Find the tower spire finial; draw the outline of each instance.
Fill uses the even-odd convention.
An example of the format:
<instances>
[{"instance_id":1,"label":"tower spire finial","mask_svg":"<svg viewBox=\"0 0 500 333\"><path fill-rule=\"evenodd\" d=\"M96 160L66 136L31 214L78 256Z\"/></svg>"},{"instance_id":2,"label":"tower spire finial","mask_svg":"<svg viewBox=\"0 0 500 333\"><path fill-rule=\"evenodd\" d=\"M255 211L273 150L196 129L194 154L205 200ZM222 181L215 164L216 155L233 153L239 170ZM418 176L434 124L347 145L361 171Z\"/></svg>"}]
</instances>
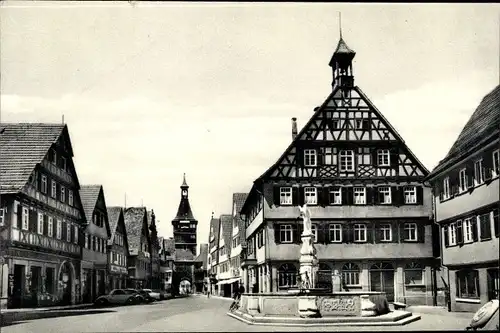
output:
<instances>
[{"instance_id":1,"label":"tower spire finial","mask_svg":"<svg viewBox=\"0 0 500 333\"><path fill-rule=\"evenodd\" d=\"M339 12L339 27L340 39L342 39L342 33L341 18L341 12Z\"/></svg>"}]
</instances>

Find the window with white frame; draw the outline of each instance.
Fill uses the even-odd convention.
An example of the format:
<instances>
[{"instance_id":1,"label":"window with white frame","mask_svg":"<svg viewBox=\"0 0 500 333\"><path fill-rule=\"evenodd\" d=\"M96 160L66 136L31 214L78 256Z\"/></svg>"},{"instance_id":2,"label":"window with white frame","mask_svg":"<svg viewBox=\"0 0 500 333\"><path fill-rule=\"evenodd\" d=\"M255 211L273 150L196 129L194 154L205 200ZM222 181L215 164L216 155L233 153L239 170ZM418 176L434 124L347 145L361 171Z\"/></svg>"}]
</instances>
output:
<instances>
[{"instance_id":1,"label":"window with white frame","mask_svg":"<svg viewBox=\"0 0 500 333\"><path fill-rule=\"evenodd\" d=\"M377 153L377 165L380 166L390 166L390 153L388 149L379 149Z\"/></svg>"},{"instance_id":2,"label":"window with white frame","mask_svg":"<svg viewBox=\"0 0 500 333\"><path fill-rule=\"evenodd\" d=\"M72 190L68 190L68 204L71 206L73 206L73 192Z\"/></svg>"},{"instance_id":3,"label":"window with white frame","mask_svg":"<svg viewBox=\"0 0 500 333\"><path fill-rule=\"evenodd\" d=\"M51 197L56 198L57 198L57 184L53 179L51 182Z\"/></svg>"},{"instance_id":4,"label":"window with white frame","mask_svg":"<svg viewBox=\"0 0 500 333\"><path fill-rule=\"evenodd\" d=\"M391 188L388 186L387 186L378 187L378 188L380 199L380 203L383 204L391 204Z\"/></svg>"},{"instance_id":5,"label":"window with white frame","mask_svg":"<svg viewBox=\"0 0 500 333\"><path fill-rule=\"evenodd\" d=\"M315 187L305 187L304 189L305 203L308 204L314 205L317 204L317 188Z\"/></svg>"},{"instance_id":6,"label":"window with white frame","mask_svg":"<svg viewBox=\"0 0 500 333\"><path fill-rule=\"evenodd\" d=\"M77 244L78 244L78 227L76 224L74 227L74 243Z\"/></svg>"},{"instance_id":7,"label":"window with white frame","mask_svg":"<svg viewBox=\"0 0 500 333\"><path fill-rule=\"evenodd\" d=\"M366 242L367 240L367 226L364 224L354 224L354 241L357 242Z\"/></svg>"},{"instance_id":8,"label":"window with white frame","mask_svg":"<svg viewBox=\"0 0 500 333\"><path fill-rule=\"evenodd\" d=\"M3 225L5 221L5 210L4 208L0 208L0 225Z\"/></svg>"},{"instance_id":9,"label":"window with white frame","mask_svg":"<svg viewBox=\"0 0 500 333\"><path fill-rule=\"evenodd\" d=\"M467 179L466 168L464 168L459 171L459 193L461 193L467 190Z\"/></svg>"},{"instance_id":10,"label":"window with white frame","mask_svg":"<svg viewBox=\"0 0 500 333\"><path fill-rule=\"evenodd\" d=\"M380 240L383 241L392 241L392 228L391 224L382 224L380 227Z\"/></svg>"},{"instance_id":11,"label":"window with white frame","mask_svg":"<svg viewBox=\"0 0 500 333\"><path fill-rule=\"evenodd\" d=\"M329 227L329 238L330 242L334 243L338 243L342 242L342 225L340 224L330 224Z\"/></svg>"},{"instance_id":12,"label":"window with white frame","mask_svg":"<svg viewBox=\"0 0 500 333\"><path fill-rule=\"evenodd\" d=\"M280 190L280 204L283 205L291 205L292 203L292 188L290 187L281 187Z\"/></svg>"},{"instance_id":13,"label":"window with white frame","mask_svg":"<svg viewBox=\"0 0 500 333\"><path fill-rule=\"evenodd\" d=\"M38 217L37 232L39 234L43 234L44 221L44 217L43 213L38 213Z\"/></svg>"},{"instance_id":14,"label":"window with white frame","mask_svg":"<svg viewBox=\"0 0 500 333\"><path fill-rule=\"evenodd\" d=\"M413 262L412 263L405 265L404 272L405 285L408 286L419 286L424 285L424 270L420 264Z\"/></svg>"},{"instance_id":15,"label":"window with white frame","mask_svg":"<svg viewBox=\"0 0 500 333\"><path fill-rule=\"evenodd\" d=\"M457 244L456 225L455 223L451 223L448 227L448 241L449 245L455 245Z\"/></svg>"},{"instance_id":16,"label":"window with white frame","mask_svg":"<svg viewBox=\"0 0 500 333\"><path fill-rule=\"evenodd\" d=\"M63 186L61 186L60 191L60 201L64 203L65 201L65 187Z\"/></svg>"},{"instance_id":17,"label":"window with white frame","mask_svg":"<svg viewBox=\"0 0 500 333\"><path fill-rule=\"evenodd\" d=\"M45 175L41 175L41 192L45 194L47 193L47 177Z\"/></svg>"},{"instance_id":18,"label":"window with white frame","mask_svg":"<svg viewBox=\"0 0 500 333\"><path fill-rule=\"evenodd\" d=\"M463 220L463 231L464 243L469 243L473 241L473 229L472 231L473 226L472 222L472 218L468 218Z\"/></svg>"},{"instance_id":19,"label":"window with white frame","mask_svg":"<svg viewBox=\"0 0 500 333\"><path fill-rule=\"evenodd\" d=\"M317 242L318 238L318 228L316 224L312 224L311 227L311 231L313 235L313 242Z\"/></svg>"},{"instance_id":20,"label":"window with white frame","mask_svg":"<svg viewBox=\"0 0 500 333\"><path fill-rule=\"evenodd\" d=\"M479 185L483 183L484 181L484 171L482 165L482 159L477 161L474 164L474 174L475 180L474 178L475 185Z\"/></svg>"},{"instance_id":21,"label":"window with white frame","mask_svg":"<svg viewBox=\"0 0 500 333\"><path fill-rule=\"evenodd\" d=\"M352 150L341 150L340 153L339 157L339 161L340 171L354 171L354 151Z\"/></svg>"},{"instance_id":22,"label":"window with white frame","mask_svg":"<svg viewBox=\"0 0 500 333\"><path fill-rule=\"evenodd\" d=\"M57 239L61 239L62 235L62 222L61 220L57 220L56 229L56 237Z\"/></svg>"},{"instance_id":23,"label":"window with white frame","mask_svg":"<svg viewBox=\"0 0 500 333\"><path fill-rule=\"evenodd\" d=\"M69 242L71 241L71 225L72 224L68 223L66 225L66 241Z\"/></svg>"},{"instance_id":24,"label":"window with white frame","mask_svg":"<svg viewBox=\"0 0 500 333\"><path fill-rule=\"evenodd\" d=\"M417 202L416 187L414 186L406 186L403 188L404 194L405 205L406 204L414 204Z\"/></svg>"},{"instance_id":25,"label":"window with white frame","mask_svg":"<svg viewBox=\"0 0 500 333\"><path fill-rule=\"evenodd\" d=\"M450 192L449 177L446 177L443 181L443 198L444 200L449 198L450 196Z\"/></svg>"},{"instance_id":26,"label":"window with white frame","mask_svg":"<svg viewBox=\"0 0 500 333\"><path fill-rule=\"evenodd\" d=\"M364 187L354 187L354 204L358 205L365 204L366 204L366 188Z\"/></svg>"},{"instance_id":27,"label":"window with white frame","mask_svg":"<svg viewBox=\"0 0 500 333\"><path fill-rule=\"evenodd\" d=\"M309 167L313 167L317 166L317 154L316 150L312 149L307 149L305 150L304 151L304 166Z\"/></svg>"},{"instance_id":28,"label":"window with white frame","mask_svg":"<svg viewBox=\"0 0 500 333\"><path fill-rule=\"evenodd\" d=\"M407 241L416 241L417 239L417 224L415 223L405 223L404 226L404 240Z\"/></svg>"},{"instance_id":29,"label":"window with white frame","mask_svg":"<svg viewBox=\"0 0 500 333\"><path fill-rule=\"evenodd\" d=\"M52 237L53 235L53 218L49 216L48 218L48 222L47 229L48 227L47 233L49 237Z\"/></svg>"},{"instance_id":30,"label":"window with white frame","mask_svg":"<svg viewBox=\"0 0 500 333\"><path fill-rule=\"evenodd\" d=\"M341 187L333 187L329 189L330 195L330 203L334 205L338 205L342 204L342 194Z\"/></svg>"},{"instance_id":31,"label":"window with white frame","mask_svg":"<svg viewBox=\"0 0 500 333\"><path fill-rule=\"evenodd\" d=\"M22 230L28 230L29 226L29 209L26 207L22 207Z\"/></svg>"},{"instance_id":32,"label":"window with white frame","mask_svg":"<svg viewBox=\"0 0 500 333\"><path fill-rule=\"evenodd\" d=\"M344 285L351 286L356 286L360 284L360 280L359 278L361 271L361 270L358 265L357 265L353 263L348 263L343 265L342 270L342 281Z\"/></svg>"},{"instance_id":33,"label":"window with white frame","mask_svg":"<svg viewBox=\"0 0 500 333\"><path fill-rule=\"evenodd\" d=\"M492 153L492 159L493 159L492 164L493 170L492 168L492 173L493 177L499 176L500 174L500 150L497 150Z\"/></svg>"},{"instance_id":34,"label":"window with white frame","mask_svg":"<svg viewBox=\"0 0 500 333\"><path fill-rule=\"evenodd\" d=\"M456 289L457 293L456 297L460 298L471 299L476 299L480 298L479 287L479 274L477 270L468 269L464 269L456 272L456 283L457 287Z\"/></svg>"},{"instance_id":35,"label":"window with white frame","mask_svg":"<svg viewBox=\"0 0 500 333\"><path fill-rule=\"evenodd\" d=\"M281 224L280 227L280 241L283 243L291 243L293 240L293 236L292 225L288 224Z\"/></svg>"}]
</instances>

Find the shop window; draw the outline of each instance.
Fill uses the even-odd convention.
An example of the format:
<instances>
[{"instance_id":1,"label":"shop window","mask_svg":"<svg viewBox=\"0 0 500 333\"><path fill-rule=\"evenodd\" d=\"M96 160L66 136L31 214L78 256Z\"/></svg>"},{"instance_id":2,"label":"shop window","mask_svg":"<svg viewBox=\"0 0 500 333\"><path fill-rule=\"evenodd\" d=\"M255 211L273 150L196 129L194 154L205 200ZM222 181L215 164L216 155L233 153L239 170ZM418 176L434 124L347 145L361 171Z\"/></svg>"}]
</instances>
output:
<instances>
[{"instance_id":1,"label":"shop window","mask_svg":"<svg viewBox=\"0 0 500 333\"><path fill-rule=\"evenodd\" d=\"M54 292L54 284L55 273L55 269L50 267L46 267L45 278L45 289L46 293L53 294Z\"/></svg>"},{"instance_id":2,"label":"shop window","mask_svg":"<svg viewBox=\"0 0 500 333\"><path fill-rule=\"evenodd\" d=\"M281 288L285 288L292 287L297 285L297 270L295 266L291 264L283 264L278 270L278 287Z\"/></svg>"},{"instance_id":3,"label":"shop window","mask_svg":"<svg viewBox=\"0 0 500 333\"><path fill-rule=\"evenodd\" d=\"M488 287L488 299L490 300L499 299L499 269L497 268L487 269Z\"/></svg>"},{"instance_id":4,"label":"shop window","mask_svg":"<svg viewBox=\"0 0 500 333\"><path fill-rule=\"evenodd\" d=\"M456 272L456 295L458 298L473 299L479 299L480 295L479 290L479 274L477 270L461 270Z\"/></svg>"},{"instance_id":5,"label":"shop window","mask_svg":"<svg viewBox=\"0 0 500 333\"><path fill-rule=\"evenodd\" d=\"M421 286L425 284L424 281L424 270L420 264L411 262L413 263L411 263L406 265L405 268L404 272L405 282L405 286Z\"/></svg>"}]
</instances>

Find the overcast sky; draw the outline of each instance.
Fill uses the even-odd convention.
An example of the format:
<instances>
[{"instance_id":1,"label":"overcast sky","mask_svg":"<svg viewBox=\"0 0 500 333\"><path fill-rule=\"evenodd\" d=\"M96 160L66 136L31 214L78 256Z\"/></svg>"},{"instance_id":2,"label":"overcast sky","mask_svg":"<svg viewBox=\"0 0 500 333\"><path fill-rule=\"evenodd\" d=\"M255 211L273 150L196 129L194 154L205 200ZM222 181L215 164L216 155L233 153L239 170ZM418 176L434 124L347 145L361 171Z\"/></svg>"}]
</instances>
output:
<instances>
[{"instance_id":1,"label":"overcast sky","mask_svg":"<svg viewBox=\"0 0 500 333\"><path fill-rule=\"evenodd\" d=\"M346 43L357 52L354 63L355 82L368 96L402 136L406 143L429 170L444 156L481 99L499 83L500 4L394 4L364 4L180 3L84 3L10 2L1 3L1 122L61 122L63 113L72 139L78 176L81 184L103 184L107 205L124 205L125 192L128 206L144 205L156 211L161 236L172 236L171 222L177 211L183 172L187 175L193 212L199 223L198 242L208 242L209 216L231 213L232 192L248 192L254 179L274 163L291 141L291 117L297 117L300 129L331 91L331 70L328 63L339 39L338 11L342 11L342 31Z\"/></svg>"}]
</instances>

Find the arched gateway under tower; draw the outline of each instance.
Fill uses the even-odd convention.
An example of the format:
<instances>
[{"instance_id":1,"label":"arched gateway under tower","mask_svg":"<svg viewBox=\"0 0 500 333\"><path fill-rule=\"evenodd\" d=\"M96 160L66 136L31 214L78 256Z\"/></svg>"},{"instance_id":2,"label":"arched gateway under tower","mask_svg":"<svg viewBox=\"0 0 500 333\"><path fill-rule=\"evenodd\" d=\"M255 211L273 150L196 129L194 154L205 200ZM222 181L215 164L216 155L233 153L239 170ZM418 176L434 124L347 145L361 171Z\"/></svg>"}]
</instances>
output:
<instances>
[{"instance_id":1,"label":"arched gateway under tower","mask_svg":"<svg viewBox=\"0 0 500 333\"><path fill-rule=\"evenodd\" d=\"M196 256L197 242L197 226L198 222L194 217L190 206L188 194L189 190L186 180L185 173L181 187L181 199L176 216L172 221L175 249L175 271L174 275L180 293L191 293L194 285L194 264Z\"/></svg>"}]
</instances>

